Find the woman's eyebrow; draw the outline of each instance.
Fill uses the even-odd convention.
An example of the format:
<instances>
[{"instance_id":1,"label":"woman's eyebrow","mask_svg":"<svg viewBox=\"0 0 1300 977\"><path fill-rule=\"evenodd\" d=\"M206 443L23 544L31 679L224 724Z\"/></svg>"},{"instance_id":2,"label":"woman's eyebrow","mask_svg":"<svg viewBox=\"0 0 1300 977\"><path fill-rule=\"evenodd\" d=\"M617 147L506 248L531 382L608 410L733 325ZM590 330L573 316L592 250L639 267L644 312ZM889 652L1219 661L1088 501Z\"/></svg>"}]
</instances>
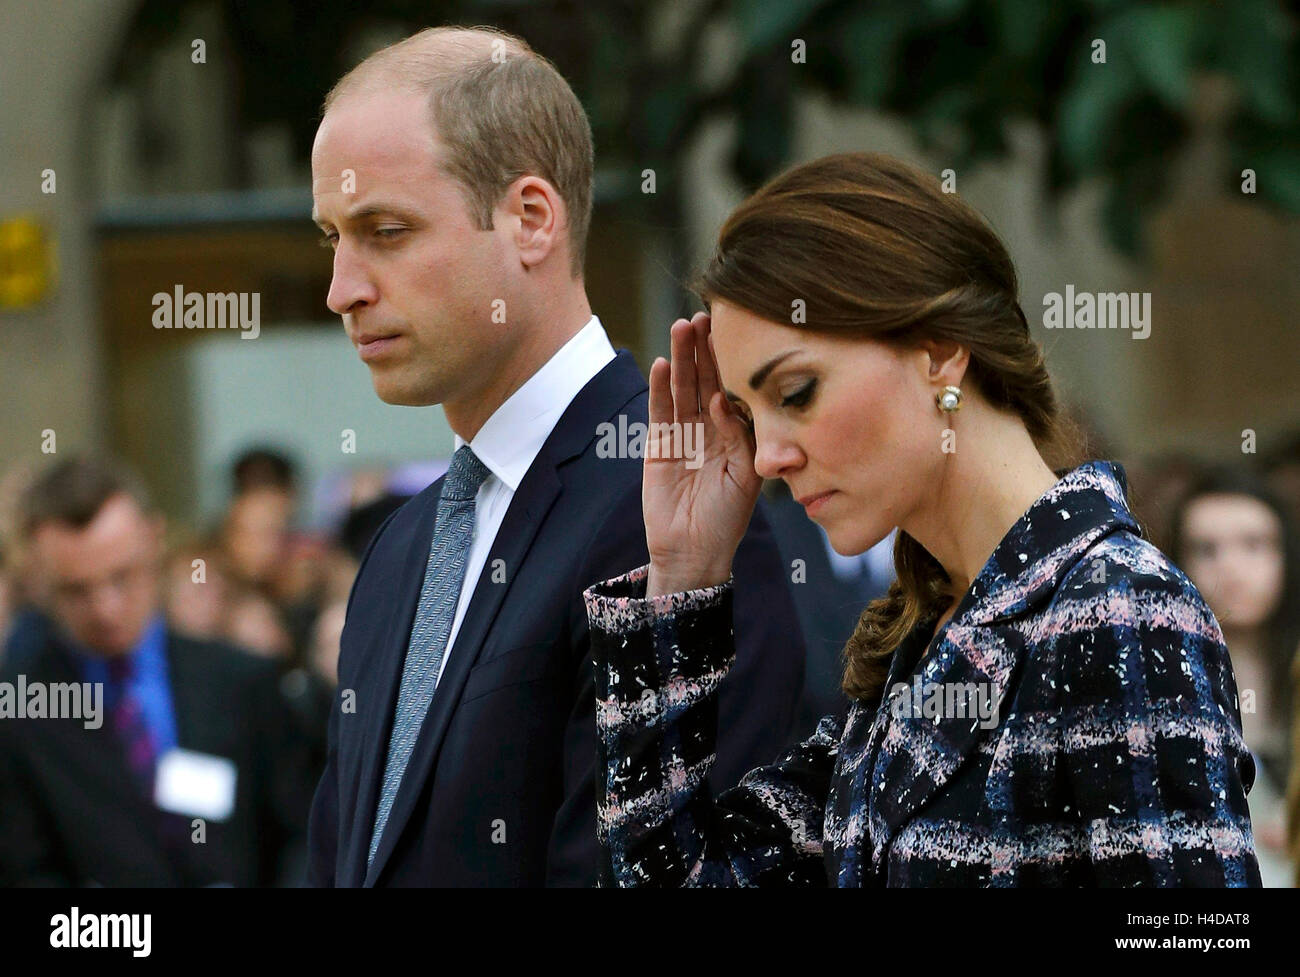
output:
<instances>
[{"instance_id":1,"label":"woman's eyebrow","mask_svg":"<svg viewBox=\"0 0 1300 977\"><path fill-rule=\"evenodd\" d=\"M798 350L789 350L774 357L753 373L749 380L749 385L753 390L757 391L775 367L782 361L795 354Z\"/></svg>"},{"instance_id":2,"label":"woman's eyebrow","mask_svg":"<svg viewBox=\"0 0 1300 977\"><path fill-rule=\"evenodd\" d=\"M753 373L748 382L751 389L757 391L767 378L775 367L783 361L799 351L792 349L773 357ZM741 400L738 396L730 391L724 391L729 400Z\"/></svg>"}]
</instances>

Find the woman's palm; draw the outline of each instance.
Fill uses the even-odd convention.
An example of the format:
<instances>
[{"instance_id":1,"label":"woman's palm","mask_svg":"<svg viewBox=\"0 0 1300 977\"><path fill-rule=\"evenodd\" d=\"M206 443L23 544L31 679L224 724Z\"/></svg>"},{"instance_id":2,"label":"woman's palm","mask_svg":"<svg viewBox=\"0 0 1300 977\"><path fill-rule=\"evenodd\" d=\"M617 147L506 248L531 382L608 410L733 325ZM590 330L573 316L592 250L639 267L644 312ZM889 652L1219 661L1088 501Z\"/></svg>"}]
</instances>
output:
<instances>
[{"instance_id":1,"label":"woman's palm","mask_svg":"<svg viewBox=\"0 0 1300 977\"><path fill-rule=\"evenodd\" d=\"M652 568L675 586L720 582L728 574L731 561L748 524L762 481L754 469L754 440L746 424L733 412L720 390L718 374L709 339L709 317L699 312L689 323L679 319L672 328L672 361L656 360L650 371L649 422L643 480L643 509Z\"/></svg>"}]
</instances>

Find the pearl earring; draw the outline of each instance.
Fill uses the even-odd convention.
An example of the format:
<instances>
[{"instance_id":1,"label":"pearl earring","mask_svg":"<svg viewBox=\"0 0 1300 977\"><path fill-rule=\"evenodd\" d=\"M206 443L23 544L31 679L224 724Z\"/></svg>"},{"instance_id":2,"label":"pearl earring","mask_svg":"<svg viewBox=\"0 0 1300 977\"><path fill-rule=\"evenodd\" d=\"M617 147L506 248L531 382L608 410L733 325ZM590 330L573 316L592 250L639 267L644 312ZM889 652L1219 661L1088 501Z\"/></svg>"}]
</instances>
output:
<instances>
[{"instance_id":1,"label":"pearl earring","mask_svg":"<svg viewBox=\"0 0 1300 977\"><path fill-rule=\"evenodd\" d=\"M961 391L957 386L947 385L936 396L937 407L948 413L952 413L960 409L962 401Z\"/></svg>"}]
</instances>

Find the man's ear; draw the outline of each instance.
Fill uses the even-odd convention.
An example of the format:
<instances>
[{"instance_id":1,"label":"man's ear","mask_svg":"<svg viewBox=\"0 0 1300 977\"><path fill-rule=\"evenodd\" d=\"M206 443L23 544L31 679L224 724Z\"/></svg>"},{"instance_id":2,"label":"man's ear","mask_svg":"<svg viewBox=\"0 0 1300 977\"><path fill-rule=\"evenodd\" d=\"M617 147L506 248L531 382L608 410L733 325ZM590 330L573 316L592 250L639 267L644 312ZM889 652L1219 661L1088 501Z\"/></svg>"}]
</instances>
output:
<instances>
[{"instance_id":1,"label":"man's ear","mask_svg":"<svg viewBox=\"0 0 1300 977\"><path fill-rule=\"evenodd\" d=\"M960 387L968 367L970 355L969 348L960 344L953 340L941 339L927 339L922 342L921 348L927 355L925 366L927 373L927 381L937 388L949 385Z\"/></svg>"},{"instance_id":2,"label":"man's ear","mask_svg":"<svg viewBox=\"0 0 1300 977\"><path fill-rule=\"evenodd\" d=\"M545 179L532 175L526 175L516 180L507 191L504 204L509 214L521 263L529 269L542 263L551 253L560 249L562 231L567 222L563 201L554 187Z\"/></svg>"}]
</instances>

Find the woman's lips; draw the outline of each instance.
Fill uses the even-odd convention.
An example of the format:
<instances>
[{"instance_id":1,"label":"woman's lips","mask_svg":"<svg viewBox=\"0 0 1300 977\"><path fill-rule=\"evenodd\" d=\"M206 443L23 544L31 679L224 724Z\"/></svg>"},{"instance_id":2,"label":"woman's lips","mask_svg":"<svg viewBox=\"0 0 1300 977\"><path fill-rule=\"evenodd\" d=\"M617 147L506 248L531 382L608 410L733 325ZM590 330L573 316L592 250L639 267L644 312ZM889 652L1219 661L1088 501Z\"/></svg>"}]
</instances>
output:
<instances>
[{"instance_id":1,"label":"woman's lips","mask_svg":"<svg viewBox=\"0 0 1300 977\"><path fill-rule=\"evenodd\" d=\"M823 508L827 501L836 494L836 489L825 492L803 497L798 500L805 508L806 512L809 516L816 514L819 510Z\"/></svg>"}]
</instances>

